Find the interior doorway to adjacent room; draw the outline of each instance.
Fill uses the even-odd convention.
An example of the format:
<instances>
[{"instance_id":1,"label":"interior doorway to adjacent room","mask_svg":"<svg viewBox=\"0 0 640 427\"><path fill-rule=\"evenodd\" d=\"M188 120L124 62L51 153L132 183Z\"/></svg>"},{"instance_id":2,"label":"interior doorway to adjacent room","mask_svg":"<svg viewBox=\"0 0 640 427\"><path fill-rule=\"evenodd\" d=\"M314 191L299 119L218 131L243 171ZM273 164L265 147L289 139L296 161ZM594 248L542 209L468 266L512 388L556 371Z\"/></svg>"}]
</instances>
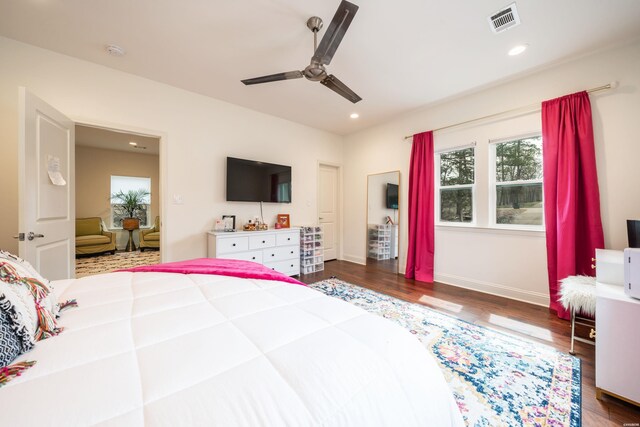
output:
<instances>
[{"instance_id":1,"label":"interior doorway to adjacent room","mask_svg":"<svg viewBox=\"0 0 640 427\"><path fill-rule=\"evenodd\" d=\"M140 265L160 263L160 217L161 198L160 185L160 141L158 137L76 123L75 131L76 227L76 278ZM137 221L122 220L130 216L123 207L122 201L112 197L116 192L128 197L137 192L140 204L133 214Z\"/></svg>"}]
</instances>

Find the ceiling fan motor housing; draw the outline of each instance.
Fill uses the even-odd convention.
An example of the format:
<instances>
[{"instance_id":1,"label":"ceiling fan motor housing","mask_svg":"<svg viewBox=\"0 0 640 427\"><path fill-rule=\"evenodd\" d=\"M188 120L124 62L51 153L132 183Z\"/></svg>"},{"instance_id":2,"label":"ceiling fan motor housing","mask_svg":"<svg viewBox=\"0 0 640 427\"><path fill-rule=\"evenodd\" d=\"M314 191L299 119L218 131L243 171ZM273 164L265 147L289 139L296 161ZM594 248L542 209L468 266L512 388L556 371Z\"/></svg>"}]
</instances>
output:
<instances>
[{"instance_id":1,"label":"ceiling fan motor housing","mask_svg":"<svg viewBox=\"0 0 640 427\"><path fill-rule=\"evenodd\" d=\"M304 76L309 80L314 81L320 81L325 78L327 74L325 68L322 64L312 61L312 63L305 68L303 72Z\"/></svg>"}]
</instances>

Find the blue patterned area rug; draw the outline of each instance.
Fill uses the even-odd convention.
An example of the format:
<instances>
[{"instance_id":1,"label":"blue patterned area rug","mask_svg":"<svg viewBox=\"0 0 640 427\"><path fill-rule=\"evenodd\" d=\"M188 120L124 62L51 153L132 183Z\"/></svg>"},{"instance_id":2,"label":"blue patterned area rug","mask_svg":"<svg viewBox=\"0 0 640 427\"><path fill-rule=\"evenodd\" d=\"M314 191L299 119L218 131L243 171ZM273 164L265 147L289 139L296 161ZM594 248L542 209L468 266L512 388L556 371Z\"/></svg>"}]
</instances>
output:
<instances>
[{"instance_id":1,"label":"blue patterned area rug","mask_svg":"<svg viewBox=\"0 0 640 427\"><path fill-rule=\"evenodd\" d=\"M418 338L437 360L453 393L459 408L468 426L540 426L577 427L581 425L581 382L580 359L558 351L552 347L496 331L455 318L420 305L407 302L332 278L308 285L330 296L340 298L375 314L388 318L408 330Z\"/></svg>"}]
</instances>

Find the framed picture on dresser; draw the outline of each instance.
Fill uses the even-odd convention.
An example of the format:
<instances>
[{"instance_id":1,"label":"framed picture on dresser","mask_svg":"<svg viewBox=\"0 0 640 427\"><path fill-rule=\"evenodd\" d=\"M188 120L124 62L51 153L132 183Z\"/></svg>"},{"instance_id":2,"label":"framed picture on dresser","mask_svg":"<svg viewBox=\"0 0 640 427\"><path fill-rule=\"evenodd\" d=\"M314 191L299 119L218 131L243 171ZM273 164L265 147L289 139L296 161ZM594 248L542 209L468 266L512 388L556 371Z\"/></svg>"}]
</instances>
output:
<instances>
[{"instance_id":1,"label":"framed picture on dresser","mask_svg":"<svg viewBox=\"0 0 640 427\"><path fill-rule=\"evenodd\" d=\"M277 224L279 224L281 229L282 228L290 228L290 218L289 214L278 214L277 217Z\"/></svg>"},{"instance_id":2,"label":"framed picture on dresser","mask_svg":"<svg viewBox=\"0 0 640 427\"><path fill-rule=\"evenodd\" d=\"M224 215L223 214L222 219L224 223L224 231L231 231L235 230L235 222L236 218L235 215Z\"/></svg>"}]
</instances>

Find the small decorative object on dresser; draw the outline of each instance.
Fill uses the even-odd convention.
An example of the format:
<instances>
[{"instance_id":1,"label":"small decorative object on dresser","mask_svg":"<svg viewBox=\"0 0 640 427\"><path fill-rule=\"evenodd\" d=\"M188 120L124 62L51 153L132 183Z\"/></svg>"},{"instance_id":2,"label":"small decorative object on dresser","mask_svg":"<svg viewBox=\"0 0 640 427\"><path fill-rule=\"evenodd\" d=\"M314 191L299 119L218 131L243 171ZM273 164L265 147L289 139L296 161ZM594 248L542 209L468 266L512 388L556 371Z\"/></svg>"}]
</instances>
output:
<instances>
[{"instance_id":1,"label":"small decorative object on dresser","mask_svg":"<svg viewBox=\"0 0 640 427\"><path fill-rule=\"evenodd\" d=\"M289 214L278 214L277 217L277 223L280 224L281 228L290 228L290 218Z\"/></svg>"},{"instance_id":2,"label":"small decorative object on dresser","mask_svg":"<svg viewBox=\"0 0 640 427\"><path fill-rule=\"evenodd\" d=\"M264 265L274 270L291 276L300 274L300 231L296 228L289 229L260 231L239 231L235 233L215 232L209 232L207 236L208 242L208 258L235 259L256 262Z\"/></svg>"},{"instance_id":3,"label":"small decorative object on dresser","mask_svg":"<svg viewBox=\"0 0 640 427\"><path fill-rule=\"evenodd\" d=\"M324 270L324 260L323 237L322 226L307 226L300 229L300 270L301 274L308 274L318 272Z\"/></svg>"},{"instance_id":4,"label":"small decorative object on dresser","mask_svg":"<svg viewBox=\"0 0 640 427\"><path fill-rule=\"evenodd\" d=\"M236 227L235 226L235 215L224 215L223 214L222 219L224 223L224 231L234 231Z\"/></svg>"}]
</instances>

